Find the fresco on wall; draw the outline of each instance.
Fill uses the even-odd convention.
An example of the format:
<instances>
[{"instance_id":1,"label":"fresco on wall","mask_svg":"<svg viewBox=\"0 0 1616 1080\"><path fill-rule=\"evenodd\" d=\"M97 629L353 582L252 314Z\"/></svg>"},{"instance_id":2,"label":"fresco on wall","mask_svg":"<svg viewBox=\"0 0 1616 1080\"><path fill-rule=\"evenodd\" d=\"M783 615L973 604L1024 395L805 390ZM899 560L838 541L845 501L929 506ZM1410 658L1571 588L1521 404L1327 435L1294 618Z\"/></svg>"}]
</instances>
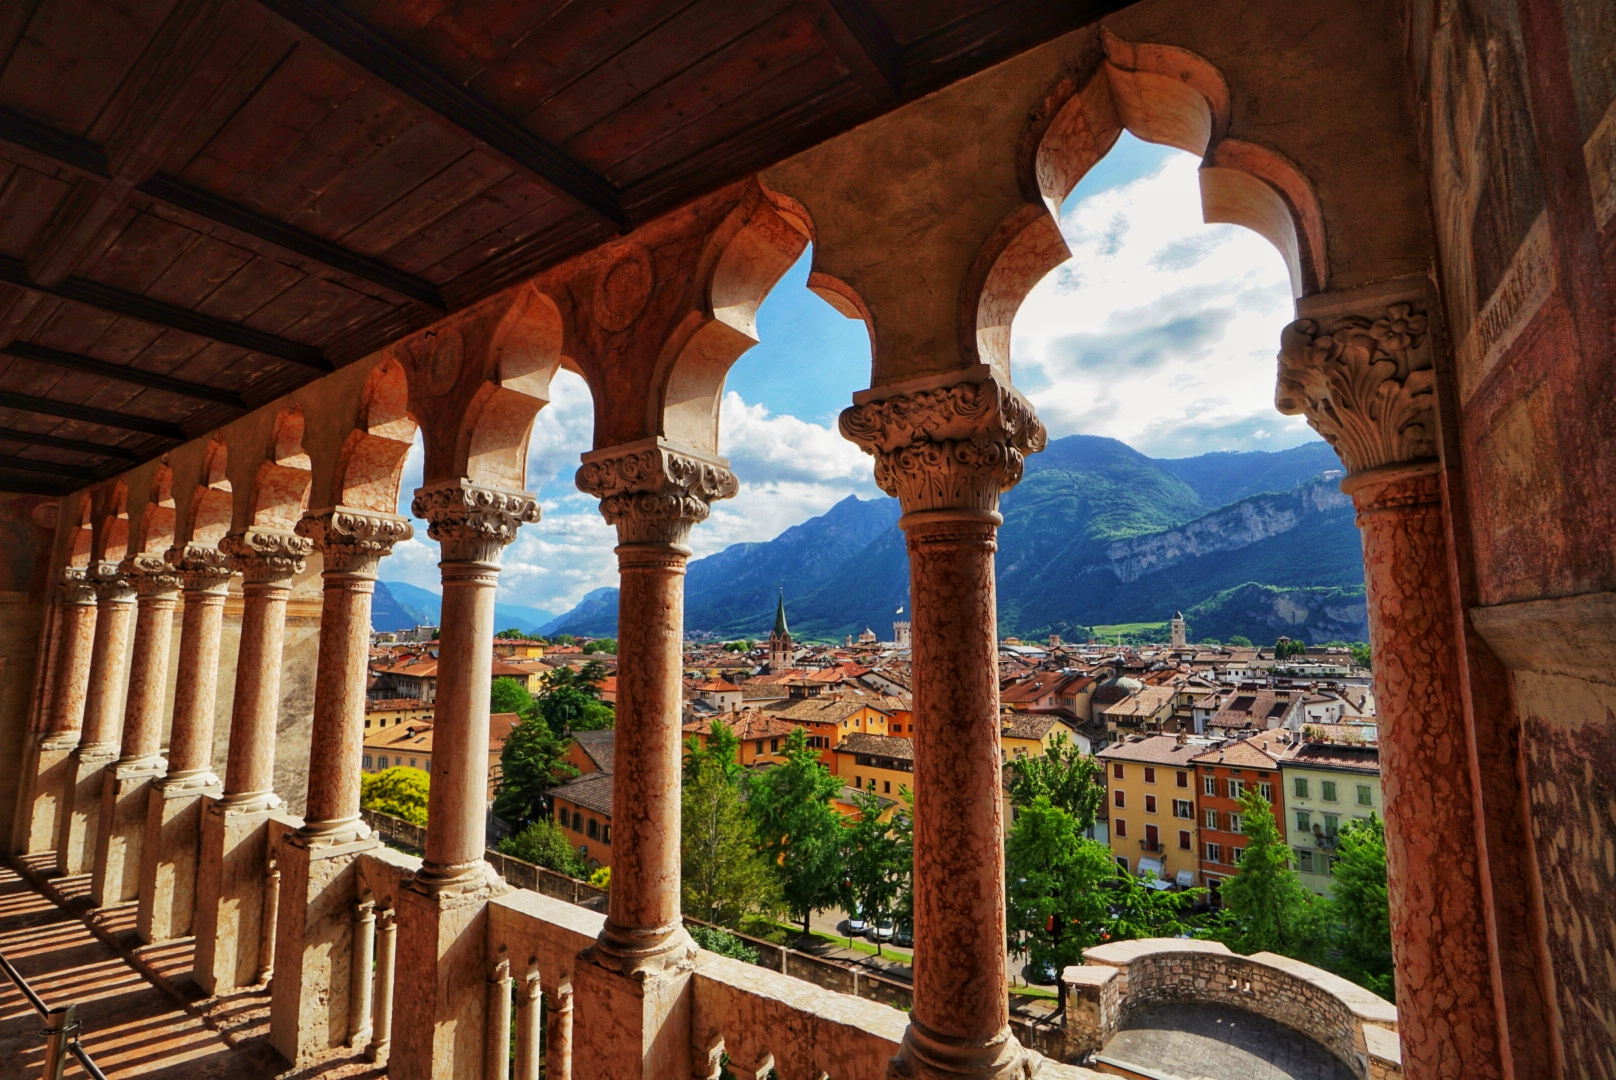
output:
<instances>
[{"instance_id":1,"label":"fresco on wall","mask_svg":"<svg viewBox=\"0 0 1616 1080\"><path fill-rule=\"evenodd\" d=\"M1587 163L1597 224L1608 229L1616 215L1616 5L1607 0L1564 0L1563 6L1567 25L1574 96Z\"/></svg>"},{"instance_id":2,"label":"fresco on wall","mask_svg":"<svg viewBox=\"0 0 1616 1080\"><path fill-rule=\"evenodd\" d=\"M31 592L38 582L39 575L43 574L58 515L58 507L54 497L0 494L0 592Z\"/></svg>"}]
</instances>

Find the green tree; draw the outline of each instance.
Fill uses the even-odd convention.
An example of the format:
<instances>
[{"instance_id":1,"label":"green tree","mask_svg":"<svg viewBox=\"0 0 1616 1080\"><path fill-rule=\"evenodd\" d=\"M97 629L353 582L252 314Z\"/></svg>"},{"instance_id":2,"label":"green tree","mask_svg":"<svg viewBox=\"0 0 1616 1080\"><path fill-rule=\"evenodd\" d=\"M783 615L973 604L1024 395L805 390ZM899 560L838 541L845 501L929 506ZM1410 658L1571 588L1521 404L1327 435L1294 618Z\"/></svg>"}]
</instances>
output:
<instances>
[{"instance_id":1,"label":"green tree","mask_svg":"<svg viewBox=\"0 0 1616 1080\"><path fill-rule=\"evenodd\" d=\"M1335 924L1333 943L1339 958L1333 969L1390 1001L1395 997L1388 895L1384 822L1374 815L1367 819L1351 819L1337 834L1337 861L1332 870L1333 878L1332 896L1327 906Z\"/></svg>"},{"instance_id":2,"label":"green tree","mask_svg":"<svg viewBox=\"0 0 1616 1080\"><path fill-rule=\"evenodd\" d=\"M399 818L425 828L428 822L429 774L419 769L402 766L395 766L376 773L363 774L361 778L361 807Z\"/></svg>"},{"instance_id":3,"label":"green tree","mask_svg":"<svg viewBox=\"0 0 1616 1080\"><path fill-rule=\"evenodd\" d=\"M905 844L909 830L896 831L892 824L881 820L883 809L880 798L869 792L861 792L852 798L859 817L844 824L842 861L845 869L843 887L845 898L869 919L885 915L898 916L898 899L905 890L913 865L912 849ZM880 941L876 948L880 956Z\"/></svg>"},{"instance_id":4,"label":"green tree","mask_svg":"<svg viewBox=\"0 0 1616 1080\"><path fill-rule=\"evenodd\" d=\"M732 729L723 719L714 717L705 745L698 736L692 735L685 742L684 777L687 782L693 779L701 769L709 763L716 764L732 782L738 782L742 770L738 762L739 740Z\"/></svg>"},{"instance_id":5,"label":"green tree","mask_svg":"<svg viewBox=\"0 0 1616 1080\"><path fill-rule=\"evenodd\" d=\"M1355 642L1348 645L1348 649L1355 665L1362 668L1368 669L1372 667L1372 652L1369 644L1361 642Z\"/></svg>"},{"instance_id":6,"label":"green tree","mask_svg":"<svg viewBox=\"0 0 1616 1080\"><path fill-rule=\"evenodd\" d=\"M490 711L496 713L515 713L525 718L534 708L534 699L522 682L515 678L503 675L493 680L490 691Z\"/></svg>"},{"instance_id":7,"label":"green tree","mask_svg":"<svg viewBox=\"0 0 1616 1080\"><path fill-rule=\"evenodd\" d=\"M573 635L567 634L562 634L554 636L551 640L556 645L571 645L576 644L577 639Z\"/></svg>"},{"instance_id":8,"label":"green tree","mask_svg":"<svg viewBox=\"0 0 1616 1080\"><path fill-rule=\"evenodd\" d=\"M734 934L720 928L696 925L689 928L689 932L699 947L720 955L755 964L759 963L759 953L757 949L744 943Z\"/></svg>"},{"instance_id":9,"label":"green tree","mask_svg":"<svg viewBox=\"0 0 1616 1080\"><path fill-rule=\"evenodd\" d=\"M695 768L687 768L682 794L681 842L683 910L709 923L738 928L745 917L779 910L780 883L761 851L755 825L743 800L734 753L736 741L732 734L727 741L714 740L719 752L705 751L695 758ZM716 730L727 732L727 726L714 724Z\"/></svg>"},{"instance_id":10,"label":"green tree","mask_svg":"<svg viewBox=\"0 0 1616 1080\"><path fill-rule=\"evenodd\" d=\"M549 818L541 818L533 822L520 832L502 839L497 846L498 851L520 860L547 868L570 877L581 879L588 873L584 860L572 846L565 833Z\"/></svg>"},{"instance_id":11,"label":"green tree","mask_svg":"<svg viewBox=\"0 0 1616 1080\"><path fill-rule=\"evenodd\" d=\"M1228 645L1238 647L1251 647L1253 643L1249 638L1242 635L1234 635L1228 640Z\"/></svg>"},{"instance_id":12,"label":"green tree","mask_svg":"<svg viewBox=\"0 0 1616 1080\"><path fill-rule=\"evenodd\" d=\"M1242 831L1248 842L1239 857L1239 873L1223 882L1220 892L1223 909L1211 934L1236 951L1247 954L1266 950L1309 962L1318 955L1323 928L1323 911L1314 894L1303 885L1291 865L1292 853L1280 833L1269 803L1250 785L1241 798Z\"/></svg>"},{"instance_id":13,"label":"green tree","mask_svg":"<svg viewBox=\"0 0 1616 1080\"><path fill-rule=\"evenodd\" d=\"M808 748L806 733L800 726L789 735L784 745L784 762L750 779L749 805L762 846L779 877L784 906L808 934L812 912L836 904L842 876L840 816L830 801L842 785L819 760L819 751Z\"/></svg>"},{"instance_id":14,"label":"green tree","mask_svg":"<svg viewBox=\"0 0 1616 1080\"><path fill-rule=\"evenodd\" d=\"M617 651L617 642L615 638L602 638L592 640L584 644L582 650L585 655L602 654L608 654L615 655Z\"/></svg>"},{"instance_id":15,"label":"green tree","mask_svg":"<svg viewBox=\"0 0 1616 1080\"><path fill-rule=\"evenodd\" d=\"M574 731L611 729L615 722L615 710L599 700L599 685L606 675L605 665L598 661L590 661L576 671L568 667L555 668L547 678L544 689L536 697L538 711L557 735Z\"/></svg>"},{"instance_id":16,"label":"green tree","mask_svg":"<svg viewBox=\"0 0 1616 1080\"><path fill-rule=\"evenodd\" d=\"M1009 791L1012 802L1019 807L1029 806L1040 796L1047 797L1052 805L1061 808L1076 819L1080 830L1085 830L1094 824L1105 790L1100 781L1102 767L1096 759L1086 754L1063 734L1057 734L1051 741L1044 756L1016 759L1011 766L1012 776Z\"/></svg>"},{"instance_id":17,"label":"green tree","mask_svg":"<svg viewBox=\"0 0 1616 1080\"><path fill-rule=\"evenodd\" d=\"M543 717L537 714L530 705L528 714L511 728L501 752L501 775L493 805L493 814L519 828L549 817L549 789L578 775L578 770L563 759L571 740L557 736Z\"/></svg>"},{"instance_id":18,"label":"green tree","mask_svg":"<svg viewBox=\"0 0 1616 1080\"><path fill-rule=\"evenodd\" d=\"M1306 654L1307 646L1305 642L1282 637L1276 641L1274 648L1274 657L1276 661L1281 661Z\"/></svg>"},{"instance_id":19,"label":"green tree","mask_svg":"<svg viewBox=\"0 0 1616 1080\"><path fill-rule=\"evenodd\" d=\"M1218 639L1214 637L1206 637L1201 640L1200 644L1212 647L1218 647L1222 645L1222 642Z\"/></svg>"}]
</instances>

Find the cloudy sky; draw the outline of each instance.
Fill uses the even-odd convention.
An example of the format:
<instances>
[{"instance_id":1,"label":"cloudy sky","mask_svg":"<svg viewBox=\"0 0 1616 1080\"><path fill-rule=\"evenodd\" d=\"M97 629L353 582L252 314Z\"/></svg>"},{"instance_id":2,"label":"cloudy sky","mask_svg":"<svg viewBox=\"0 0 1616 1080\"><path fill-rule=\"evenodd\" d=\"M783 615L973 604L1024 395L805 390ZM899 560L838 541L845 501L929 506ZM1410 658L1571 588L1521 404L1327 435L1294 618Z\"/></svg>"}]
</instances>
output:
<instances>
[{"instance_id":1,"label":"cloudy sky","mask_svg":"<svg viewBox=\"0 0 1616 1080\"><path fill-rule=\"evenodd\" d=\"M1215 450L1282 449L1315 438L1302 422L1273 411L1274 358L1280 329L1291 319L1291 300L1284 262L1265 240L1238 227L1201 224L1195 158L1125 137L1084 180L1063 208L1062 227L1075 256L1036 287L1013 324L1013 378L1030 397L1053 437L1082 433L1115 437L1154 457L1183 457ZM720 504L691 538L698 557L739 542L767 540L851 494L876 497L868 459L835 432L836 415L869 380L869 344L862 324L845 319L807 290L807 254L769 296L759 313L760 344L741 358L729 376L721 416L721 445L743 487L738 498ZM500 600L561 613L591 589L616 584L612 532L600 517L596 501L572 486L580 455L590 448L591 403L583 380L564 371L552 383L553 402L539 413L529 451L529 487L540 495L544 520L526 528L505 555ZM382 576L438 591L437 547L417 520L418 538L397 547ZM419 444L405 467L401 513L421 480Z\"/></svg>"}]
</instances>

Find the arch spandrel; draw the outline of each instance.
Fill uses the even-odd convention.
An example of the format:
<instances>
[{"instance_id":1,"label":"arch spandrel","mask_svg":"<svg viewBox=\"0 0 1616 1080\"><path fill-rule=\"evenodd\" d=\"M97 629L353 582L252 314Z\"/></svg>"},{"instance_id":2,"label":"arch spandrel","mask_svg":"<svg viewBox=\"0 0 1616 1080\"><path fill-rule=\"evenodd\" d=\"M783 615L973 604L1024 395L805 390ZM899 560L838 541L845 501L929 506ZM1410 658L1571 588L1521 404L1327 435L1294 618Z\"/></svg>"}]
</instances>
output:
<instances>
[{"instance_id":1,"label":"arch spandrel","mask_svg":"<svg viewBox=\"0 0 1616 1080\"><path fill-rule=\"evenodd\" d=\"M312 460L302 445L306 423L302 407L294 401L276 416L266 459L259 464L255 472L248 500L249 527L291 532L307 508L313 479Z\"/></svg>"},{"instance_id":2,"label":"arch spandrel","mask_svg":"<svg viewBox=\"0 0 1616 1080\"><path fill-rule=\"evenodd\" d=\"M393 513L398 504L403 466L418 426L409 412L408 383L403 366L396 358L387 357L372 370L363 390L357 422L345 438L338 455L332 486L333 504L382 513Z\"/></svg>"},{"instance_id":3,"label":"arch spandrel","mask_svg":"<svg viewBox=\"0 0 1616 1080\"><path fill-rule=\"evenodd\" d=\"M119 478L95 492L91 500L94 521L92 553L96 561L112 564L120 563L129 554L130 526L128 509L129 487L127 479Z\"/></svg>"},{"instance_id":4,"label":"arch spandrel","mask_svg":"<svg viewBox=\"0 0 1616 1080\"><path fill-rule=\"evenodd\" d=\"M177 522L176 501L174 495L174 472L165 457L152 469L147 488L147 493L135 526L135 538L130 555L153 555L161 558L175 542Z\"/></svg>"}]
</instances>

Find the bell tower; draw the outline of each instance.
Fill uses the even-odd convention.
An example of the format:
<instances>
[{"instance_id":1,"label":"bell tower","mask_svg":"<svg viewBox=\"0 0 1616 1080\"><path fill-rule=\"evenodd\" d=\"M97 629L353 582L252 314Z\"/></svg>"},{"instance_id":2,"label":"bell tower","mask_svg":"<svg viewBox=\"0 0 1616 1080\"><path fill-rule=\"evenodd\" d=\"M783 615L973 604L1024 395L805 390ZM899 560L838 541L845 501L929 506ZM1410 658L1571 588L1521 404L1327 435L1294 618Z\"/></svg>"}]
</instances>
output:
<instances>
[{"instance_id":1,"label":"bell tower","mask_svg":"<svg viewBox=\"0 0 1616 1080\"><path fill-rule=\"evenodd\" d=\"M773 628L769 637L769 670L772 675L788 670L793 666L794 654L791 637L786 620L782 589L780 594Z\"/></svg>"}]
</instances>

